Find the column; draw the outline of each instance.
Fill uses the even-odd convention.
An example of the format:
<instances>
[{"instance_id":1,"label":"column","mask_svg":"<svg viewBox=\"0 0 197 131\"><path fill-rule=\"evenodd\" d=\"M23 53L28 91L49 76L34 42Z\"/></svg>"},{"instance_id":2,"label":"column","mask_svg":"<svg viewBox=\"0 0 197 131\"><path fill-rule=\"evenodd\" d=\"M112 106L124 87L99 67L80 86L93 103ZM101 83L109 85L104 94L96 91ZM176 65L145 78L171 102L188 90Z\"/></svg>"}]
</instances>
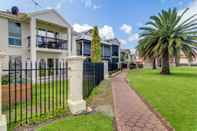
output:
<instances>
[{"instance_id":1,"label":"column","mask_svg":"<svg viewBox=\"0 0 197 131\"><path fill-rule=\"evenodd\" d=\"M31 53L30 56L31 56L32 68L35 69L35 64L37 59L36 50L36 18L32 17L31 19L30 26L30 36L31 34L30 39L31 37L30 41L31 47L30 45L31 50L30 48ZM32 74L32 82L35 83L35 71L33 71Z\"/></svg>"},{"instance_id":2,"label":"column","mask_svg":"<svg viewBox=\"0 0 197 131\"><path fill-rule=\"evenodd\" d=\"M108 79L109 78L108 65L108 61L106 59L104 62L103 60L104 66L104 79Z\"/></svg>"},{"instance_id":3,"label":"column","mask_svg":"<svg viewBox=\"0 0 197 131\"><path fill-rule=\"evenodd\" d=\"M78 114L82 113L86 111L86 103L83 99L83 65L84 57L78 56L72 56L68 58L68 74L69 86L68 99L68 103L70 110L73 114Z\"/></svg>"},{"instance_id":4,"label":"column","mask_svg":"<svg viewBox=\"0 0 197 131\"><path fill-rule=\"evenodd\" d=\"M5 56L5 54L1 52L0 53L0 131L7 131L7 123L6 116L2 114L2 82L1 84L2 79L1 81L2 75L2 63L3 59Z\"/></svg>"},{"instance_id":5,"label":"column","mask_svg":"<svg viewBox=\"0 0 197 131\"><path fill-rule=\"evenodd\" d=\"M83 45L81 45L82 49L82 53L81 56L84 56L84 42L83 39L81 44Z\"/></svg>"},{"instance_id":6,"label":"column","mask_svg":"<svg viewBox=\"0 0 197 131\"><path fill-rule=\"evenodd\" d=\"M72 54L72 29L70 28L68 28L68 56L71 56Z\"/></svg>"},{"instance_id":7,"label":"column","mask_svg":"<svg viewBox=\"0 0 197 131\"><path fill-rule=\"evenodd\" d=\"M72 56L77 56L77 46L76 37L74 35L72 38Z\"/></svg>"}]
</instances>

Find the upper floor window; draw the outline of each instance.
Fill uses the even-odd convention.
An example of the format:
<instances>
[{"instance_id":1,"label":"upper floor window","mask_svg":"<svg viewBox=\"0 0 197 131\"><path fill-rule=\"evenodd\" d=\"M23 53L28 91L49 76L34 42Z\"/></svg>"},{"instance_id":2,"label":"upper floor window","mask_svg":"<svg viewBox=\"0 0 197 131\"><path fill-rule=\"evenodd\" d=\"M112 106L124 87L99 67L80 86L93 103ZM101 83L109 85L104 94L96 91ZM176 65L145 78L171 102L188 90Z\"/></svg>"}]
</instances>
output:
<instances>
[{"instance_id":1,"label":"upper floor window","mask_svg":"<svg viewBox=\"0 0 197 131\"><path fill-rule=\"evenodd\" d=\"M21 46L21 24L16 22L9 21L8 24L9 38L8 36L9 45Z\"/></svg>"},{"instance_id":2,"label":"upper floor window","mask_svg":"<svg viewBox=\"0 0 197 131\"><path fill-rule=\"evenodd\" d=\"M112 56L118 56L119 54L119 47L116 45L112 45Z\"/></svg>"},{"instance_id":3,"label":"upper floor window","mask_svg":"<svg viewBox=\"0 0 197 131\"><path fill-rule=\"evenodd\" d=\"M111 56L111 50L110 46L108 46L104 45L103 48L103 54L101 55L109 57Z\"/></svg>"},{"instance_id":4,"label":"upper floor window","mask_svg":"<svg viewBox=\"0 0 197 131\"><path fill-rule=\"evenodd\" d=\"M84 41L84 50L83 54L86 56L90 56L91 54L91 44L90 43L92 42L88 41Z\"/></svg>"}]
</instances>

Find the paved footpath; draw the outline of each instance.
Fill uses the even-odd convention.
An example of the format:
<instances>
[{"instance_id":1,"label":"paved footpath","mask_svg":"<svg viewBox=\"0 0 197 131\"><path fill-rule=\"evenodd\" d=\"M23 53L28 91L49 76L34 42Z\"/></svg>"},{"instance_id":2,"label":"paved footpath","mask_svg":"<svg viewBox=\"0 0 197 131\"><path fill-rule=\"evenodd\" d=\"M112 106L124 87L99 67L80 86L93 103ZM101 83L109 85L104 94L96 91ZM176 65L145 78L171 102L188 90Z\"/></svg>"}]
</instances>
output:
<instances>
[{"instance_id":1,"label":"paved footpath","mask_svg":"<svg viewBox=\"0 0 197 131\"><path fill-rule=\"evenodd\" d=\"M115 117L117 128L118 131L169 131L170 129L165 126L160 120L143 101L135 92L135 91L130 88L127 83L125 78L126 76L126 72L124 72L112 78L112 87L113 97L114 109Z\"/></svg>"}]
</instances>

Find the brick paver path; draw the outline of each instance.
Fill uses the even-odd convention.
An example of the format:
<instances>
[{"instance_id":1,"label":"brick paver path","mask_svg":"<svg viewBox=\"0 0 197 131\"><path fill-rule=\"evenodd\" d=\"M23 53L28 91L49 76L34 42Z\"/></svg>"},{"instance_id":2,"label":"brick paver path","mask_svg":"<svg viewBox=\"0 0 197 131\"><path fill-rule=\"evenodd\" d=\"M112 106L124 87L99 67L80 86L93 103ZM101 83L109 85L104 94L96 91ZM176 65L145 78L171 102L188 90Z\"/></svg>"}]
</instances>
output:
<instances>
[{"instance_id":1,"label":"brick paver path","mask_svg":"<svg viewBox=\"0 0 197 131\"><path fill-rule=\"evenodd\" d=\"M130 88L129 87L126 81L125 76L126 73L124 72L113 78L112 79L112 90L113 94L114 110L117 128L118 131L167 131L169 130L160 120L150 109L135 92Z\"/></svg>"}]
</instances>

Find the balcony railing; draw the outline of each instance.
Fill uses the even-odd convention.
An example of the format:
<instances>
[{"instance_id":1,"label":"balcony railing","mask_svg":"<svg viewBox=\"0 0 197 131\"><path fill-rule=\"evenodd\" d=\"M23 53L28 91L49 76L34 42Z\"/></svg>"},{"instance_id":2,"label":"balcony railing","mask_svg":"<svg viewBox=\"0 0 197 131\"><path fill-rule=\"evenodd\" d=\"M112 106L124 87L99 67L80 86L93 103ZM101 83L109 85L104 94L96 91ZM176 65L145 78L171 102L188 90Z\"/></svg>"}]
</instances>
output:
<instances>
[{"instance_id":1,"label":"balcony railing","mask_svg":"<svg viewBox=\"0 0 197 131\"><path fill-rule=\"evenodd\" d=\"M66 40L56 38L41 36L37 35L36 40L36 47L40 48L53 49L67 50L68 48L68 41ZM28 47L32 46L31 45L30 41L31 39L31 37L28 37Z\"/></svg>"}]
</instances>

